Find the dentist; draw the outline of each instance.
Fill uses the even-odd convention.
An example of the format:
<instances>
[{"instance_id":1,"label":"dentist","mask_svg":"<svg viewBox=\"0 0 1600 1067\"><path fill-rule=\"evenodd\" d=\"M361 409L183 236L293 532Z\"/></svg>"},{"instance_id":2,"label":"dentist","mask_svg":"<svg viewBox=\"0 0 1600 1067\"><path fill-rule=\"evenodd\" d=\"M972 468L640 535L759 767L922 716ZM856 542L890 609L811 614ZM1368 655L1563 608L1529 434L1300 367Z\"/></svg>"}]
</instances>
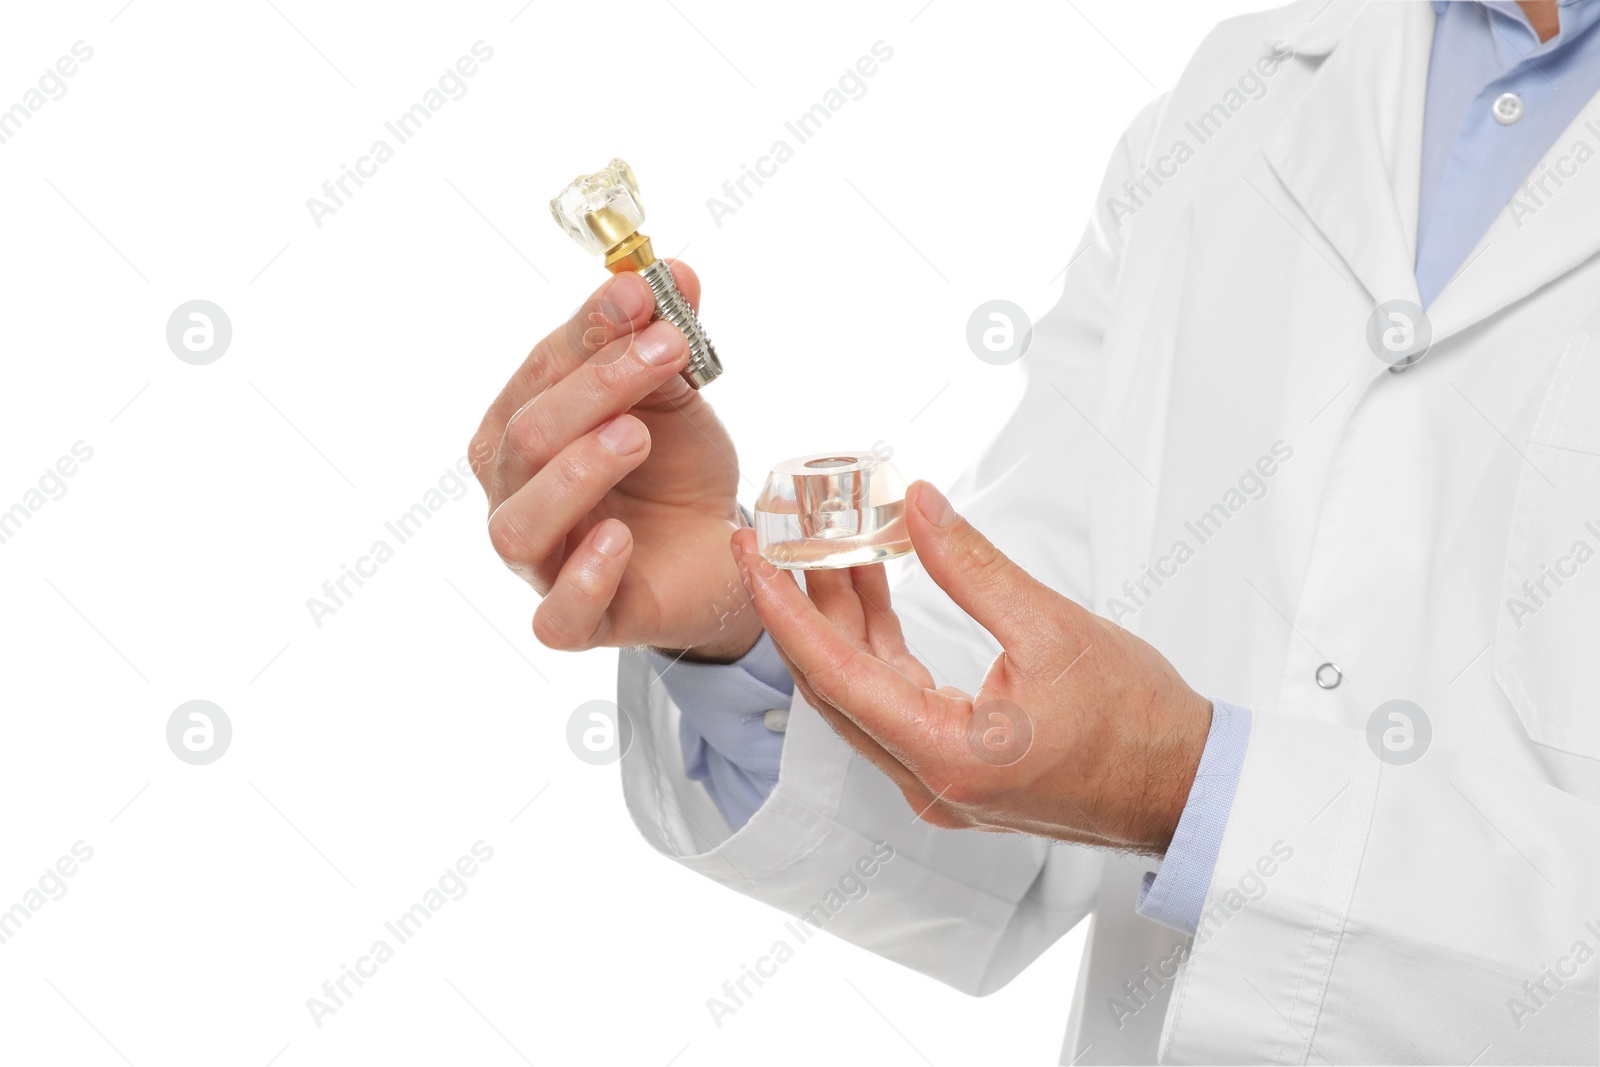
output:
<instances>
[{"instance_id":1,"label":"dentist","mask_svg":"<svg viewBox=\"0 0 1600 1067\"><path fill-rule=\"evenodd\" d=\"M551 648L640 647L622 655L618 699L637 729L622 771L630 812L653 847L713 880L797 914L882 841L894 849L866 896L829 920L827 930L975 995L997 990L1082 919L1092 921L1062 1062L1594 1062L1600 1053L1600 563L1600 28L1600 0L1513 3L1307 2L1227 21L1207 38L1175 88L1139 115L1116 151L1058 307L1037 325L1017 412L947 497L919 482L907 503L919 569L891 591L880 567L794 576L763 564L737 505L733 446L705 399L680 382L685 346L632 274L614 277L586 316L542 341L490 409L473 444L495 550L543 595L532 629ZM698 281L678 264L679 287L697 301Z\"/></svg>"}]
</instances>

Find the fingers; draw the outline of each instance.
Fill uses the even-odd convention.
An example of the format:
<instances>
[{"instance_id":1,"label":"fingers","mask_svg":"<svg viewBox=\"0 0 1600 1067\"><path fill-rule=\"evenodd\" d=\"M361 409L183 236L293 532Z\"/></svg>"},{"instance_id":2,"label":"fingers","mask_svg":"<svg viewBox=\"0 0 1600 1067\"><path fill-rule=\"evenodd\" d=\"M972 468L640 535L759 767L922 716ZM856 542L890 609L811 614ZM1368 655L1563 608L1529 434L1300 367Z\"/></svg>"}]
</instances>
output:
<instances>
[{"instance_id":1,"label":"fingers","mask_svg":"<svg viewBox=\"0 0 1600 1067\"><path fill-rule=\"evenodd\" d=\"M600 423L631 408L653 392L673 382L677 390L689 388L677 377L688 358L687 344L671 322L656 321L638 333L612 342L595 357L529 400L511 417L504 432L489 493L492 508L517 490L569 443Z\"/></svg>"},{"instance_id":2,"label":"fingers","mask_svg":"<svg viewBox=\"0 0 1600 1067\"><path fill-rule=\"evenodd\" d=\"M533 626L535 637L544 645L557 650L578 651L606 643L607 612L625 571L633 546L631 532L621 520L608 518L595 526L562 566L555 581L535 612Z\"/></svg>"},{"instance_id":3,"label":"fingers","mask_svg":"<svg viewBox=\"0 0 1600 1067\"><path fill-rule=\"evenodd\" d=\"M805 591L820 612L839 629L846 638L861 647L867 647L867 621L863 604L854 584L851 569L807 571Z\"/></svg>"},{"instance_id":4,"label":"fingers","mask_svg":"<svg viewBox=\"0 0 1600 1067\"><path fill-rule=\"evenodd\" d=\"M899 787L915 811L925 811L933 806L936 798L908 768L896 759L847 716L818 695L784 650L775 644L776 648L795 681L796 687L805 703L817 711L840 738Z\"/></svg>"},{"instance_id":5,"label":"fingers","mask_svg":"<svg viewBox=\"0 0 1600 1067\"><path fill-rule=\"evenodd\" d=\"M514 373L487 411L469 449L475 471L486 488L494 467L482 462L494 458L509 418L529 400L611 342L644 327L654 317L655 305L648 283L631 272L610 277L584 303L570 319L539 341Z\"/></svg>"},{"instance_id":6,"label":"fingers","mask_svg":"<svg viewBox=\"0 0 1600 1067\"><path fill-rule=\"evenodd\" d=\"M935 689L934 681L928 669L907 646L897 614L892 609L886 571L881 563L849 570L865 620L868 646L880 658L894 666L924 689Z\"/></svg>"},{"instance_id":7,"label":"fingers","mask_svg":"<svg viewBox=\"0 0 1600 1067\"><path fill-rule=\"evenodd\" d=\"M981 624L1009 652L1036 647L1047 640L1059 648L1061 619L1078 619L1087 626L1090 614L1035 580L953 510L945 496L927 482L914 482L908 492L907 526L922 566L961 609ZM1051 619L1051 626L1040 625L1046 615Z\"/></svg>"},{"instance_id":8,"label":"fingers","mask_svg":"<svg viewBox=\"0 0 1600 1067\"><path fill-rule=\"evenodd\" d=\"M622 414L573 442L492 512L488 523L490 539L498 555L542 593L549 591L563 562L569 532L581 522L619 480L643 463L649 452L650 438L645 424L631 414Z\"/></svg>"},{"instance_id":9,"label":"fingers","mask_svg":"<svg viewBox=\"0 0 1600 1067\"><path fill-rule=\"evenodd\" d=\"M886 573L882 564L844 569L807 571L805 591L819 610L849 640L900 671L923 688L935 688L927 668L908 650L897 617L891 607Z\"/></svg>"},{"instance_id":10,"label":"fingers","mask_svg":"<svg viewBox=\"0 0 1600 1067\"><path fill-rule=\"evenodd\" d=\"M487 490L494 471L493 461L511 416L533 398L618 339L642 330L655 316L655 300L648 283L633 272L623 272L610 277L596 289L572 317L537 343L488 409L468 449L470 463ZM697 275L684 263L669 261L678 288L693 307L698 308L701 290Z\"/></svg>"},{"instance_id":11,"label":"fingers","mask_svg":"<svg viewBox=\"0 0 1600 1067\"><path fill-rule=\"evenodd\" d=\"M792 574L774 568L755 552L754 531L740 530L734 536L734 549L749 583L761 621L796 670L823 701L838 708L912 771L955 744L964 718L951 700L928 692L893 667L851 643L798 587Z\"/></svg>"}]
</instances>

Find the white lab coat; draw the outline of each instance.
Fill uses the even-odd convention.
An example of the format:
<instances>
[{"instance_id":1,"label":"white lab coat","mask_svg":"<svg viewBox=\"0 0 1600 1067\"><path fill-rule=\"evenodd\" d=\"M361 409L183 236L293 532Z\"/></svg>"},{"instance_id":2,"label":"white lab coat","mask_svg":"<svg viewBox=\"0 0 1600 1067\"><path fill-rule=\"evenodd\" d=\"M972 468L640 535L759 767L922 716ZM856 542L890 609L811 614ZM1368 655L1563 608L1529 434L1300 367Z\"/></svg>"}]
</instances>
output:
<instances>
[{"instance_id":1,"label":"white lab coat","mask_svg":"<svg viewBox=\"0 0 1600 1067\"><path fill-rule=\"evenodd\" d=\"M1226 22L1207 39L1176 88L1137 118L1118 149L1060 305L1038 324L1019 411L954 492L961 510L1041 580L1144 636L1200 691L1254 708L1254 727L1206 907L1208 936L1196 944L1132 911L1145 861L1026 837L940 830L915 821L899 792L796 699L776 791L743 829L731 835L699 784L684 779L673 704L639 657L623 655L619 698L638 730L622 768L630 812L655 848L718 882L794 913L811 907L880 840L896 855L825 929L975 995L999 988L1083 917L1093 921L1062 1062L1595 1062L1600 941L1600 700L1593 691L1600 651L1600 511L1600 160L1572 163L1576 142L1600 145L1600 102L1590 102L1546 159L1565 182L1516 220L1503 213L1429 311L1434 345L1423 361L1396 375L1368 347L1365 327L1377 303L1418 297L1413 275L1421 130L1433 15L1428 4L1310 2ZM973 689L998 646L919 572L895 596L910 642L942 679ZM1380 762L1366 739L1373 710L1395 698L1416 702L1431 724L1431 748L1409 766ZM1227 92L1277 41L1294 50L1257 99ZM1228 116L1203 144L1189 124L1220 103ZM1133 201L1123 189L1150 169L1164 176ZM1333 689L1315 681L1324 662L1343 672Z\"/></svg>"}]
</instances>

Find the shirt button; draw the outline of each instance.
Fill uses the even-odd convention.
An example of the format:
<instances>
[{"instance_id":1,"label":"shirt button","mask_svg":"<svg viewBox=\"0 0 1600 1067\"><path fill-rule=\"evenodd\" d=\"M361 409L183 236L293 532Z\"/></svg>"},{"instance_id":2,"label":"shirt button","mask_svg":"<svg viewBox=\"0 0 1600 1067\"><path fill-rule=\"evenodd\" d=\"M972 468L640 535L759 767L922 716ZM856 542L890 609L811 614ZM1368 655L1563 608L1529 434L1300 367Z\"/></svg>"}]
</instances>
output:
<instances>
[{"instance_id":1,"label":"shirt button","mask_svg":"<svg viewBox=\"0 0 1600 1067\"><path fill-rule=\"evenodd\" d=\"M777 733L785 733L789 716L789 708L778 708L766 711L763 716L763 724L767 730Z\"/></svg>"},{"instance_id":2,"label":"shirt button","mask_svg":"<svg viewBox=\"0 0 1600 1067\"><path fill-rule=\"evenodd\" d=\"M1515 123L1523 116L1524 106L1522 99L1516 94L1509 91L1500 95L1494 102L1492 112L1496 121L1502 125L1510 125Z\"/></svg>"},{"instance_id":3,"label":"shirt button","mask_svg":"<svg viewBox=\"0 0 1600 1067\"><path fill-rule=\"evenodd\" d=\"M1336 688L1342 680L1342 671L1338 666L1330 662L1326 662L1317 667L1315 674L1316 685L1325 690L1330 690Z\"/></svg>"}]
</instances>

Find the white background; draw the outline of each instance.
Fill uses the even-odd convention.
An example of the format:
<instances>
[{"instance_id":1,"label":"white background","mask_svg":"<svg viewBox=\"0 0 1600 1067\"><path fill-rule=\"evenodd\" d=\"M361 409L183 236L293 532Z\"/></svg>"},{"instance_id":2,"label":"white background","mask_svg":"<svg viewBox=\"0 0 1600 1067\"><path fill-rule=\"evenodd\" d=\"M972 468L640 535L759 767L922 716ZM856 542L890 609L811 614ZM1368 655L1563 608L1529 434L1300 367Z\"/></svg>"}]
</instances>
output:
<instances>
[{"instance_id":1,"label":"white background","mask_svg":"<svg viewBox=\"0 0 1600 1067\"><path fill-rule=\"evenodd\" d=\"M527 351L605 277L551 222L545 203L571 176L623 155L640 176L658 253L683 253L705 280L703 319L728 369L708 393L738 442L748 500L769 463L796 453L890 441L904 472L948 484L1015 399L1021 370L981 364L965 346L966 318L981 301L1005 297L1039 316L1054 302L1108 153L1135 111L1172 84L1205 31L1253 3L819 3L781 8L703 0L595 5L531 2L317 6L301 0L100 0L74 5L10 5L0 44L0 109L13 105L80 39L94 55L0 150L4 386L0 393L0 511L16 503L80 439L94 454L0 551L4 671L0 910L15 904L80 839L94 854L0 950L0 1061L84 1064L572 1063L1055 1062L1082 946L1080 928L1000 994L977 1001L827 937L812 940L736 1015L715 1026L705 1000L782 935L783 915L709 884L649 851L627 820L614 767L588 767L567 750L565 722L579 703L614 696L615 653L554 654L531 640L533 596L489 551L481 492L473 483L319 628L305 604L456 463L488 402ZM305 1003L358 956L479 839L494 858L319 1029ZM816 101L879 40L894 50L865 88L719 228L705 204ZM350 164L480 39L494 57L336 213L315 226L305 201ZM178 704L199 697L225 708L235 736L218 763L190 767L168 751L165 724ZM179 362L165 342L168 315L194 298L215 301L232 319L232 347L208 367Z\"/></svg>"}]
</instances>

